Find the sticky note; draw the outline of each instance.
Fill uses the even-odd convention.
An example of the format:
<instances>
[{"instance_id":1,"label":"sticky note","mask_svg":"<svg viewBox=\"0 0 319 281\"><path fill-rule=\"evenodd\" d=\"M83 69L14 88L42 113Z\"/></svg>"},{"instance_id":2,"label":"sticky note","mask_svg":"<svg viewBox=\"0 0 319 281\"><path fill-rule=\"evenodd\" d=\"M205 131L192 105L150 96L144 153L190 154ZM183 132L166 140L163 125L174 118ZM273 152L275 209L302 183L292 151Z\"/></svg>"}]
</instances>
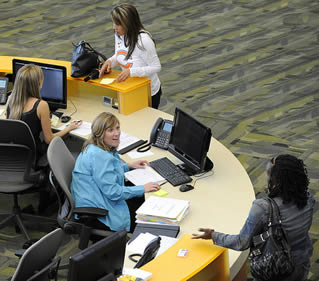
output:
<instances>
[{"instance_id":1,"label":"sticky note","mask_svg":"<svg viewBox=\"0 0 319 281\"><path fill-rule=\"evenodd\" d=\"M162 189L159 190L153 193L155 195L161 197L165 196L169 193L168 192Z\"/></svg>"},{"instance_id":2,"label":"sticky note","mask_svg":"<svg viewBox=\"0 0 319 281\"><path fill-rule=\"evenodd\" d=\"M116 79L114 78L103 78L100 82L102 84L106 84L104 85L110 84Z\"/></svg>"}]
</instances>

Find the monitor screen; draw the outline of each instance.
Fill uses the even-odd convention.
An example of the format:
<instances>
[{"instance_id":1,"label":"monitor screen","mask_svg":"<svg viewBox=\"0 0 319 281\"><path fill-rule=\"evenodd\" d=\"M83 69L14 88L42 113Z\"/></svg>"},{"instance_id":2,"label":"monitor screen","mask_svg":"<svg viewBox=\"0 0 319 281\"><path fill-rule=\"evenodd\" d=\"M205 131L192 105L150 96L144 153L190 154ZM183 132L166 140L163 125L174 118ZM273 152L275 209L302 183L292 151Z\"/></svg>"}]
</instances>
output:
<instances>
[{"instance_id":1,"label":"monitor screen","mask_svg":"<svg viewBox=\"0 0 319 281\"><path fill-rule=\"evenodd\" d=\"M44 78L43 84L40 93L42 99L48 102L51 111L54 111L59 108L67 108L67 89L66 68L63 66L49 64L36 62L17 59L12 59L13 79L13 83L19 69L23 66L27 64L34 64L40 66L43 72Z\"/></svg>"},{"instance_id":2,"label":"monitor screen","mask_svg":"<svg viewBox=\"0 0 319 281\"><path fill-rule=\"evenodd\" d=\"M185 163L182 167L187 173L191 175L196 174L203 172L212 168L212 162L208 159L207 154L209 147L212 134L210 128L204 125L200 122L185 112L178 108L175 108L174 122L169 145L169 151L173 154Z\"/></svg>"},{"instance_id":3,"label":"monitor screen","mask_svg":"<svg viewBox=\"0 0 319 281\"><path fill-rule=\"evenodd\" d=\"M127 234L125 230L121 230L113 233L112 234L74 255L70 257L68 277L67 281L85 281L108 280L112 281L113 280L122 274L127 238Z\"/></svg>"}]
</instances>

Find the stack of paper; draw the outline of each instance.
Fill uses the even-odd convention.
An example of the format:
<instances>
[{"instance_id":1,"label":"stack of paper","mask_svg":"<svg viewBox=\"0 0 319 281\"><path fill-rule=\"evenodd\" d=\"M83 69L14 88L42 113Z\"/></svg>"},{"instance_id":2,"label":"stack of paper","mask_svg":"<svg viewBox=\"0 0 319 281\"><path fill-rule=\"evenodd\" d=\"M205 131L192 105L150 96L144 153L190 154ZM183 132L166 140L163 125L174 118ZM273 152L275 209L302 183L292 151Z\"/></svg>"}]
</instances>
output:
<instances>
[{"instance_id":1,"label":"stack of paper","mask_svg":"<svg viewBox=\"0 0 319 281\"><path fill-rule=\"evenodd\" d=\"M179 225L179 224L188 212L190 203L188 202L190 201L161 197L151 196L136 210L136 222L139 223L151 222L155 223L172 224Z\"/></svg>"}]
</instances>

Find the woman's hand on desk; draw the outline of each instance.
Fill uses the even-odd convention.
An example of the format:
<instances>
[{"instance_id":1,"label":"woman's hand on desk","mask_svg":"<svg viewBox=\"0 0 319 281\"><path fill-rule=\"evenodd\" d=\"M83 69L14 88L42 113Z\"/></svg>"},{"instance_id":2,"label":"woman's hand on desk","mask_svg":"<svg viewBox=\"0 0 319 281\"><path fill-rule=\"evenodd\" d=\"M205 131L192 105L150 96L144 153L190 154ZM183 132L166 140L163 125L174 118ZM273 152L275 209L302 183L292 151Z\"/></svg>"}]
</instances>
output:
<instances>
[{"instance_id":1,"label":"woman's hand on desk","mask_svg":"<svg viewBox=\"0 0 319 281\"><path fill-rule=\"evenodd\" d=\"M129 79L130 75L130 69L126 69L122 71L118 76L116 80L118 81L116 82L121 82L127 80L128 77Z\"/></svg>"},{"instance_id":2,"label":"woman's hand on desk","mask_svg":"<svg viewBox=\"0 0 319 281\"><path fill-rule=\"evenodd\" d=\"M204 232L201 234L191 234L193 235L192 239L212 239L212 235L214 231L213 229L203 228L199 228L198 231L200 232Z\"/></svg>"},{"instance_id":3,"label":"woman's hand on desk","mask_svg":"<svg viewBox=\"0 0 319 281\"><path fill-rule=\"evenodd\" d=\"M150 163L146 160L139 160L129 163L128 164L128 165L130 169L145 168L146 164L148 166L150 166Z\"/></svg>"},{"instance_id":4,"label":"woman's hand on desk","mask_svg":"<svg viewBox=\"0 0 319 281\"><path fill-rule=\"evenodd\" d=\"M110 73L112 68L112 65L110 60L108 60L105 62L104 63L99 72L99 78L102 78L105 73Z\"/></svg>"},{"instance_id":5,"label":"woman's hand on desk","mask_svg":"<svg viewBox=\"0 0 319 281\"><path fill-rule=\"evenodd\" d=\"M144 187L145 193L150 192L154 192L160 190L160 187L158 183L148 182L150 183L145 184Z\"/></svg>"},{"instance_id":6,"label":"woman's hand on desk","mask_svg":"<svg viewBox=\"0 0 319 281\"><path fill-rule=\"evenodd\" d=\"M73 120L75 121L71 121L66 128L70 129L68 130L71 131L77 128L82 125L82 120Z\"/></svg>"}]
</instances>

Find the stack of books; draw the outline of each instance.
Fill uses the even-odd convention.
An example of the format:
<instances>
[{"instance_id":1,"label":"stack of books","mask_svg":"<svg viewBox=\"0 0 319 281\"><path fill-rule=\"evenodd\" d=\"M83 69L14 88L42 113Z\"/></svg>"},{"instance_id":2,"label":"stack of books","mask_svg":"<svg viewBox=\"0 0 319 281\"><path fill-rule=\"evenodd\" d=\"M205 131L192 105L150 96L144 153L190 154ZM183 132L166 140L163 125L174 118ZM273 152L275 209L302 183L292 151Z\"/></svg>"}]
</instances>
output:
<instances>
[{"instance_id":1,"label":"stack of books","mask_svg":"<svg viewBox=\"0 0 319 281\"><path fill-rule=\"evenodd\" d=\"M150 196L136 211L136 222L139 223L146 223L144 222L154 223L179 225L188 212L190 204L190 202L186 200L182 200L169 198L166 198L154 196Z\"/></svg>"}]
</instances>

